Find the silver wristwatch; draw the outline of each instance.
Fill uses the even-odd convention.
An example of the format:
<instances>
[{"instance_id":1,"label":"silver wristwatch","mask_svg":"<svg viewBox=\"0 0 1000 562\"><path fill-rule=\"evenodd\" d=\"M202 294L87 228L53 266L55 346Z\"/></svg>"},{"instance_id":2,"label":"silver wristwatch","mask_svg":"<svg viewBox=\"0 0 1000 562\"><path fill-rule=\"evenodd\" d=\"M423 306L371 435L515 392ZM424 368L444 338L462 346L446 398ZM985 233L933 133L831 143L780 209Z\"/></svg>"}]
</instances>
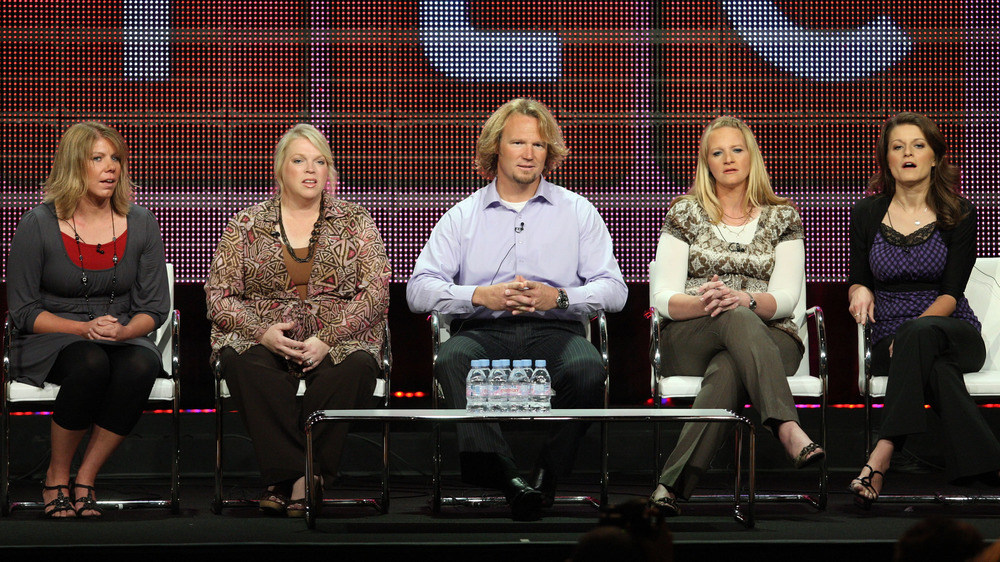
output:
<instances>
[{"instance_id":1,"label":"silver wristwatch","mask_svg":"<svg viewBox=\"0 0 1000 562\"><path fill-rule=\"evenodd\" d=\"M556 300L556 304L559 309L567 309L570 303L568 297L567 293L562 289L558 289L558 295Z\"/></svg>"},{"instance_id":2,"label":"silver wristwatch","mask_svg":"<svg viewBox=\"0 0 1000 562\"><path fill-rule=\"evenodd\" d=\"M754 298L750 293L747 293L749 298L749 303L748 307L750 311L755 311L757 307L757 302Z\"/></svg>"}]
</instances>

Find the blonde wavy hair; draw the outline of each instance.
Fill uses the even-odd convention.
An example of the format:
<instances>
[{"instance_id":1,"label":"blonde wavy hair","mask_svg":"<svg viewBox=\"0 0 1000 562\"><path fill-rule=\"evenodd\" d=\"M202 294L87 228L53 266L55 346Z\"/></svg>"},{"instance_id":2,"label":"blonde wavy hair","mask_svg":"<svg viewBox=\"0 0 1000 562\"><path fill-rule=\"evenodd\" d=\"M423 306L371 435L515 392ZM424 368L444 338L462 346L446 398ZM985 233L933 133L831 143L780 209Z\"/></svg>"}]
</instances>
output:
<instances>
[{"instance_id":1,"label":"blonde wavy hair","mask_svg":"<svg viewBox=\"0 0 1000 562\"><path fill-rule=\"evenodd\" d=\"M73 216L81 198L88 192L87 179L94 144L98 139L104 138L111 144L118 156L121 170L110 202L114 213L124 216L128 214L133 196L133 185L129 172L129 150L122 136L115 129L98 122L82 122L73 125L65 131L59 143L49 175L44 184L44 201L54 203L58 219L68 219Z\"/></svg>"},{"instance_id":2,"label":"blonde wavy hair","mask_svg":"<svg viewBox=\"0 0 1000 562\"><path fill-rule=\"evenodd\" d=\"M517 98L501 106L485 123L477 142L475 163L478 171L484 178L491 180L496 176L500 141L503 130L512 114L517 113L536 118L539 123L539 132L546 145L547 153L542 175L547 175L558 168L569 152L564 142L561 129L548 108L543 104L535 100L526 98Z\"/></svg>"},{"instance_id":3,"label":"blonde wavy hair","mask_svg":"<svg viewBox=\"0 0 1000 562\"><path fill-rule=\"evenodd\" d=\"M333 156L327 139L323 133L311 124L300 123L288 130L279 140L273 152L273 172L276 192L280 195L282 187L282 179L280 171L285 161L291 143L298 139L304 139L310 142L321 154L329 167L329 186L324 188L329 192L334 193L338 178L338 172L333 162Z\"/></svg>"},{"instance_id":4,"label":"blonde wavy hair","mask_svg":"<svg viewBox=\"0 0 1000 562\"><path fill-rule=\"evenodd\" d=\"M718 129L728 127L736 129L741 132L750 157L750 169L744 201L744 210L748 211L755 207L766 205L776 205L791 204L787 199L777 196L774 192L757 142L753 133L742 120L731 116L722 116L715 119L706 126L701 137L698 158L694 180L687 194L680 197L693 199L699 203L706 212L714 225L722 220L723 211L716 194L716 180L712 175L708 164L709 150L709 136Z\"/></svg>"}]
</instances>

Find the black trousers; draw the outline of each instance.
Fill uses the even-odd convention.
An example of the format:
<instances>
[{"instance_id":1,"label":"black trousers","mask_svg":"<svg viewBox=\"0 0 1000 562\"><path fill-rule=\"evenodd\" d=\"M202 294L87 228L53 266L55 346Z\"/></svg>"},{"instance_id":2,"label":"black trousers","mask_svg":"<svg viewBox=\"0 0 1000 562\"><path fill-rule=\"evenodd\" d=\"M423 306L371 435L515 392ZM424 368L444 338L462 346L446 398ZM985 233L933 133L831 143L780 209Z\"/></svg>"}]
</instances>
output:
<instances>
[{"instance_id":1,"label":"black trousers","mask_svg":"<svg viewBox=\"0 0 1000 562\"><path fill-rule=\"evenodd\" d=\"M949 317L923 317L904 322L893 337L886 337L875 345L872 352L872 370L875 375L888 376L880 436L902 446L906 436L926 432L928 428L928 413L923 405L928 404L940 418L945 435L942 442L946 449L948 479L952 480L1000 471L1000 443L987 424L965 386L963 373L978 371L984 363L986 354L984 341L975 327L965 321ZM888 357L890 343L893 348L892 358Z\"/></svg>"},{"instance_id":2,"label":"black trousers","mask_svg":"<svg viewBox=\"0 0 1000 562\"><path fill-rule=\"evenodd\" d=\"M452 324L452 335L441 347L435 369L435 373L443 388L448 407L463 409L466 405L465 384L472 359L544 359L551 377L554 394L552 401L553 408L602 408L606 375L600 353L585 337L585 329L580 323L529 318L506 318ZM537 462L539 466L561 475L569 474L574 464L580 441L590 424L585 422L563 422L552 426ZM495 424L457 424L458 445L461 452L492 453L512 458L513 454L499 427ZM463 471L463 480L489 486L495 484Z\"/></svg>"},{"instance_id":3,"label":"black trousers","mask_svg":"<svg viewBox=\"0 0 1000 562\"><path fill-rule=\"evenodd\" d=\"M273 354L262 345L256 345L240 355L229 347L221 351L221 370L253 443L262 478L269 485L299 478L305 474L306 456L304 427L305 417L318 410L336 409L373 408L378 401L373 394L379 372L377 362L371 355L360 351L353 353L336 366L328 356L314 369L305 375L306 391L300 402L296 396L299 380L288 373L286 360ZM346 423L317 424L314 432L315 474L323 474L326 484L332 483L339 465L341 454L349 427Z\"/></svg>"},{"instance_id":4,"label":"black trousers","mask_svg":"<svg viewBox=\"0 0 1000 562\"><path fill-rule=\"evenodd\" d=\"M160 358L149 349L135 345L108 345L90 341L80 341L67 346L60 351L46 381L60 386L53 411L53 422L67 430L85 430L95 425L119 435L128 435L134 427L143 411L156 378L161 371Z\"/></svg>"}]
</instances>

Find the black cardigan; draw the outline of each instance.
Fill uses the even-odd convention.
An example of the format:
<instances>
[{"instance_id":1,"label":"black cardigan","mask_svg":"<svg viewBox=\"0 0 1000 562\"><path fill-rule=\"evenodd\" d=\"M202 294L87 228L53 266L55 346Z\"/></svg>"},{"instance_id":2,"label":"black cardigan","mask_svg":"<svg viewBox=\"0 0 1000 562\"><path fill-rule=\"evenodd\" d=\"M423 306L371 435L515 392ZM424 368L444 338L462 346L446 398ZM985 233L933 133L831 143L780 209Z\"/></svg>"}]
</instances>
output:
<instances>
[{"instance_id":1,"label":"black cardigan","mask_svg":"<svg viewBox=\"0 0 1000 562\"><path fill-rule=\"evenodd\" d=\"M849 285L860 284L872 289L891 291L936 290L941 294L951 295L957 300L961 299L976 259L976 217L974 205L962 197L963 211L967 213L960 223L951 229L938 228L948 252L944 274L937 284L913 283L886 285L874 279L869 262L869 252L892 199L882 194L870 196L856 203L852 210L850 232L850 260Z\"/></svg>"}]
</instances>

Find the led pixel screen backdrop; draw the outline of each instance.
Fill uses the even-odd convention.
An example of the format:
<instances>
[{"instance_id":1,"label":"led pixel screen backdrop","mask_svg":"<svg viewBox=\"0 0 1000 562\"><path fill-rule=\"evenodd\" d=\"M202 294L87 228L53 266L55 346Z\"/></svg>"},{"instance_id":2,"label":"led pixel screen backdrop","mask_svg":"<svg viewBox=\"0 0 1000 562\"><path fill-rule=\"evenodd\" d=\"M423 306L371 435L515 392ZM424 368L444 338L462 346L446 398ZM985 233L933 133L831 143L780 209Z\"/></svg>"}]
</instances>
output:
<instances>
[{"instance_id":1,"label":"led pixel screen backdrop","mask_svg":"<svg viewBox=\"0 0 1000 562\"><path fill-rule=\"evenodd\" d=\"M329 136L341 177L339 195L367 206L382 231L394 268L394 281L405 281L432 226L447 208L483 184L472 165L478 128L494 109L514 96L535 97L550 106L562 124L572 154L551 179L588 197L601 211L615 239L617 255L628 280L643 282L668 201L687 190L702 125L722 113L743 117L756 132L777 191L798 203L806 226L808 277L815 282L845 280L848 213L874 169L872 149L881 121L898 110L924 111L941 124L964 175L964 190L980 209L979 255L997 255L1000 152L996 17L984 0L841 1L701 0L668 3L549 0L360 2L118 0L113 2L12 1L4 2L0 56L3 157L0 220L4 269L8 244L20 214L37 203L59 136L73 122L96 119L118 128L130 144L138 202L156 213L179 281L202 282L222 226L239 209L271 196L270 153L281 133L297 122L314 123Z\"/></svg>"}]
</instances>

